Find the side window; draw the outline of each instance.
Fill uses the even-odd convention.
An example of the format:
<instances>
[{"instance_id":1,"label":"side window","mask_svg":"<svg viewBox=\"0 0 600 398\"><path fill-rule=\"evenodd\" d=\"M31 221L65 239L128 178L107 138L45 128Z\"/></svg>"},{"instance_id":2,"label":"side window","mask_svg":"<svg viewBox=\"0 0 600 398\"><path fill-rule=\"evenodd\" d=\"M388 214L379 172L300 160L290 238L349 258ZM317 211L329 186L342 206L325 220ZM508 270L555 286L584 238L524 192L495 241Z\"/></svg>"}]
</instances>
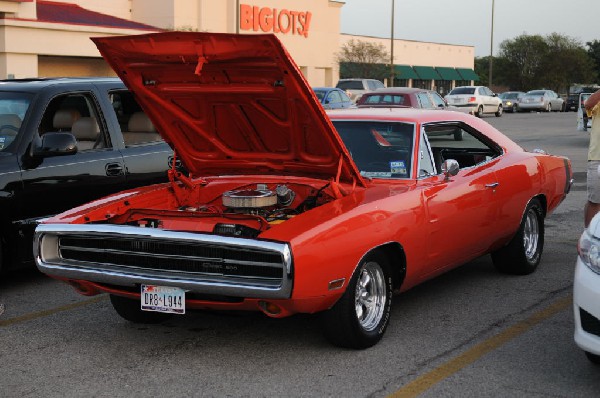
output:
<instances>
[{"instance_id":1,"label":"side window","mask_svg":"<svg viewBox=\"0 0 600 398\"><path fill-rule=\"evenodd\" d=\"M466 168L473 167L491 160L501 155L503 151L496 144L485 139L485 137L469 127L459 123L455 124L433 124L425 126L425 132L430 145L434 164L438 173L441 173L441 166L444 161L449 159L453 159L457 161L461 169Z\"/></svg>"},{"instance_id":2,"label":"side window","mask_svg":"<svg viewBox=\"0 0 600 398\"><path fill-rule=\"evenodd\" d=\"M123 136L124 141L126 146L130 146L157 142L161 142L162 138L151 121L141 108L130 91L126 90L117 90L109 92L109 97L116 114Z\"/></svg>"},{"instance_id":3,"label":"side window","mask_svg":"<svg viewBox=\"0 0 600 398\"><path fill-rule=\"evenodd\" d=\"M346 93L342 91L343 92L338 92L341 97L341 100L344 102L349 102L351 101L347 94Z\"/></svg>"},{"instance_id":4,"label":"side window","mask_svg":"<svg viewBox=\"0 0 600 398\"><path fill-rule=\"evenodd\" d=\"M42 135L48 132L69 132L73 134L77 141L78 151L98 150L111 147L111 144L106 133L105 125L96 104L97 104L92 94L87 92L79 92L55 96L48 105L38 129L39 134Z\"/></svg>"},{"instance_id":5,"label":"side window","mask_svg":"<svg viewBox=\"0 0 600 398\"><path fill-rule=\"evenodd\" d=\"M331 91L329 94L328 98L328 102L331 104L342 102L339 94L337 91Z\"/></svg>"},{"instance_id":6,"label":"side window","mask_svg":"<svg viewBox=\"0 0 600 398\"><path fill-rule=\"evenodd\" d=\"M434 106L429 97L427 94L428 93L421 92L419 93L417 93L417 97L420 103L421 108L433 108Z\"/></svg>"},{"instance_id":7,"label":"side window","mask_svg":"<svg viewBox=\"0 0 600 398\"><path fill-rule=\"evenodd\" d=\"M434 92L430 93L435 106L439 108L445 108L446 106L446 105L442 97L438 94Z\"/></svg>"},{"instance_id":8,"label":"side window","mask_svg":"<svg viewBox=\"0 0 600 398\"><path fill-rule=\"evenodd\" d=\"M424 131L421 131L420 138L419 147L419 151L418 168L419 172L418 177L423 178L436 174L436 170L433 161L433 157L430 146Z\"/></svg>"}]
</instances>

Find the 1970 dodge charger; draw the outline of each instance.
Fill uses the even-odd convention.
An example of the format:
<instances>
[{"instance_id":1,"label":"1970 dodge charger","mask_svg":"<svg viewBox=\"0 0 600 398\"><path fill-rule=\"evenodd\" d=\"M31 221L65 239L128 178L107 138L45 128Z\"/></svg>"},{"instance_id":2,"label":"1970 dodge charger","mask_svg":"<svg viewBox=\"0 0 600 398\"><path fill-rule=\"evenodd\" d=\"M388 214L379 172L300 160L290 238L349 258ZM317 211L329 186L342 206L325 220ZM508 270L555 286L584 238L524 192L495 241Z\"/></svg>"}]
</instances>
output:
<instances>
[{"instance_id":1,"label":"1970 dodge charger","mask_svg":"<svg viewBox=\"0 0 600 398\"><path fill-rule=\"evenodd\" d=\"M275 317L322 312L325 336L336 345L364 349L379 342L389 322L393 292L403 291L488 252L501 272L528 274L538 267L544 244L544 218L558 206L570 189L572 174L569 159L538 152L527 152L482 120L463 113L406 109L353 109L326 113L276 36L169 32L145 35L93 39L105 58L130 89L190 173L171 170L169 183L130 190L104 198L53 217L37 228L34 252L40 271L73 285L82 295L109 294L116 312L129 321L154 323L190 309L253 310ZM460 142L452 138L458 133L464 137Z\"/></svg>"}]
</instances>

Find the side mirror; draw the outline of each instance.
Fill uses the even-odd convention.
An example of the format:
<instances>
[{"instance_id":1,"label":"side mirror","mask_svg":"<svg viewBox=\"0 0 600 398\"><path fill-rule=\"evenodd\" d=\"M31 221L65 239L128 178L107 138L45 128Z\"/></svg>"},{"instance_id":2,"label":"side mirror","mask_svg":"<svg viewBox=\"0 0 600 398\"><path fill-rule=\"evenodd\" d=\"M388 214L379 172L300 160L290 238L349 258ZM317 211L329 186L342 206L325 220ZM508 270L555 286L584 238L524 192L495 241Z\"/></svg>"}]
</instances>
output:
<instances>
[{"instance_id":1,"label":"side mirror","mask_svg":"<svg viewBox=\"0 0 600 398\"><path fill-rule=\"evenodd\" d=\"M459 164L456 160L452 159L448 159L443 162L441 168L442 173L445 177L445 181L451 179L449 178L458 174L460 168Z\"/></svg>"},{"instance_id":2,"label":"side mirror","mask_svg":"<svg viewBox=\"0 0 600 398\"><path fill-rule=\"evenodd\" d=\"M77 151L77 141L73 134L66 132L49 132L42 135L40 144L34 148L33 155L37 157L46 157L68 155L75 154Z\"/></svg>"}]
</instances>

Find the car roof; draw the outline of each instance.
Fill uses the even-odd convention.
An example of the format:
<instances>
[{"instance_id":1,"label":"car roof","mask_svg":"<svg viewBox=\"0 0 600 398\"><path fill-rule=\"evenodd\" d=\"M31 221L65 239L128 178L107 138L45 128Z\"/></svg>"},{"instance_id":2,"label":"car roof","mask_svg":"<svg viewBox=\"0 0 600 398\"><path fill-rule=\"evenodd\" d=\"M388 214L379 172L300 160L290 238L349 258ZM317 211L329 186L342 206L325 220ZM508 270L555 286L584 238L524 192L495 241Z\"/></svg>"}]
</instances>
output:
<instances>
[{"instance_id":1,"label":"car roof","mask_svg":"<svg viewBox=\"0 0 600 398\"><path fill-rule=\"evenodd\" d=\"M86 83L100 83L104 82L111 83L121 82L120 78L114 77L55 77L51 78L35 78L13 79L0 80L0 90L38 91L45 87L59 85L64 85Z\"/></svg>"},{"instance_id":2,"label":"car roof","mask_svg":"<svg viewBox=\"0 0 600 398\"><path fill-rule=\"evenodd\" d=\"M384 88L380 88L374 91L368 93L362 94L365 95L376 95L382 93L391 93L406 94L420 92L430 92L433 90L424 89L420 88L402 87L388 87Z\"/></svg>"}]
</instances>

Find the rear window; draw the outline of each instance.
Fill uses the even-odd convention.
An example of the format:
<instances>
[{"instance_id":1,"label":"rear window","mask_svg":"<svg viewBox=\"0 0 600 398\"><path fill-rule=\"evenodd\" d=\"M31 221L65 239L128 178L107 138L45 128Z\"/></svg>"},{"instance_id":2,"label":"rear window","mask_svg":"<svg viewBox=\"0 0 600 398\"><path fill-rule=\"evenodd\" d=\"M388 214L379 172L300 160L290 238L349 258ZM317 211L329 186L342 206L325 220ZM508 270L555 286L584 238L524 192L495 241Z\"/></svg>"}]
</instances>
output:
<instances>
[{"instance_id":1,"label":"rear window","mask_svg":"<svg viewBox=\"0 0 600 398\"><path fill-rule=\"evenodd\" d=\"M475 88L473 87L459 87L450 91L449 95L468 94L474 94L475 92Z\"/></svg>"},{"instance_id":2,"label":"rear window","mask_svg":"<svg viewBox=\"0 0 600 398\"><path fill-rule=\"evenodd\" d=\"M364 94L361 100L361 104L370 105L396 105L411 106L410 98L406 95L400 94Z\"/></svg>"},{"instance_id":3,"label":"rear window","mask_svg":"<svg viewBox=\"0 0 600 398\"><path fill-rule=\"evenodd\" d=\"M527 95L535 95L539 96L540 95L544 95L545 93L545 91L541 90L533 90L535 91L531 91L527 92Z\"/></svg>"},{"instance_id":4,"label":"rear window","mask_svg":"<svg viewBox=\"0 0 600 398\"><path fill-rule=\"evenodd\" d=\"M344 90L364 90L363 84L362 81L339 81L336 87L341 89Z\"/></svg>"}]
</instances>

